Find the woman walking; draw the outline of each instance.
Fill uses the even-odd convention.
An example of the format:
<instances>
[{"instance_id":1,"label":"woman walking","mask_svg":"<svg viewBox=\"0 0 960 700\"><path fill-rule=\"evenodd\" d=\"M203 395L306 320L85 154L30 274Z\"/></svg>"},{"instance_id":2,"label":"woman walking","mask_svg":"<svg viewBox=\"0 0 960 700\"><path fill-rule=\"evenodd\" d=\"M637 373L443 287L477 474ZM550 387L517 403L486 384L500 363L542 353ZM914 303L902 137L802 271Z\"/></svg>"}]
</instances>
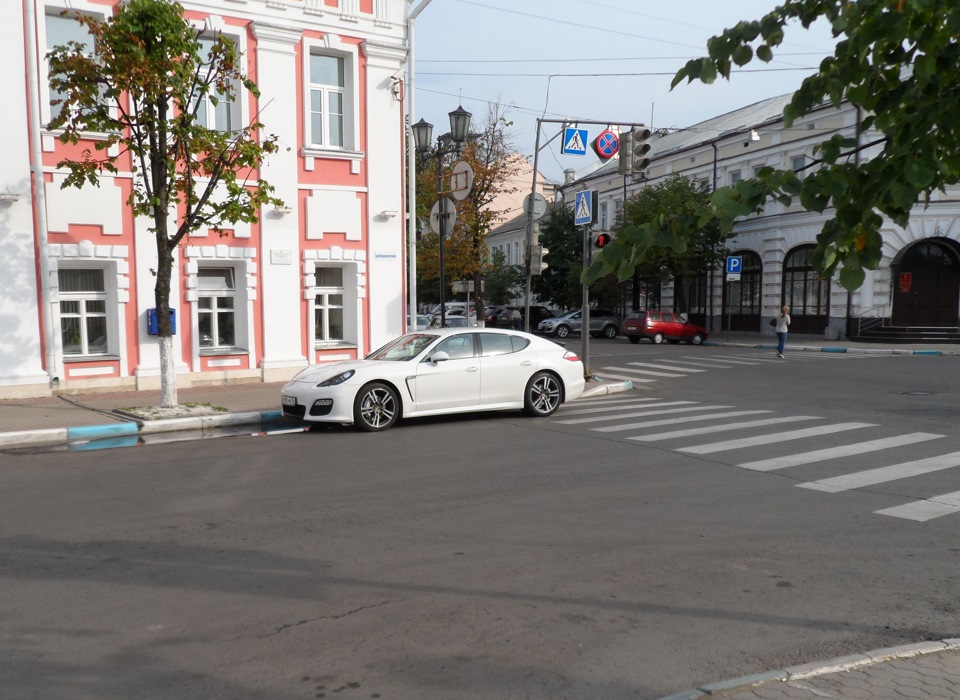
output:
<instances>
[{"instance_id":1,"label":"woman walking","mask_svg":"<svg viewBox=\"0 0 960 700\"><path fill-rule=\"evenodd\" d=\"M775 329L778 339L777 357L781 359L785 359L784 354L786 340L788 332L788 328L791 322L789 314L790 306L784 305L781 310L780 314L776 318L776 325Z\"/></svg>"}]
</instances>

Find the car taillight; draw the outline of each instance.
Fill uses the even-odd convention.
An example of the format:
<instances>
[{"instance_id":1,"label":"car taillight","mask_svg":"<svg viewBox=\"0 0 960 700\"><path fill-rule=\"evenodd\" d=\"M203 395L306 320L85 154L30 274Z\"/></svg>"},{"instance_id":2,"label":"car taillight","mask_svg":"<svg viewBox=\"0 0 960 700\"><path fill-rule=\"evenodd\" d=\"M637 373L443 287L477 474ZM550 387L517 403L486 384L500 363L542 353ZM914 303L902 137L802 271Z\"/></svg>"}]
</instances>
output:
<instances>
[{"instance_id":1,"label":"car taillight","mask_svg":"<svg viewBox=\"0 0 960 700\"><path fill-rule=\"evenodd\" d=\"M563 359L573 362L578 362L581 360L576 353L571 351L568 351L564 353Z\"/></svg>"}]
</instances>

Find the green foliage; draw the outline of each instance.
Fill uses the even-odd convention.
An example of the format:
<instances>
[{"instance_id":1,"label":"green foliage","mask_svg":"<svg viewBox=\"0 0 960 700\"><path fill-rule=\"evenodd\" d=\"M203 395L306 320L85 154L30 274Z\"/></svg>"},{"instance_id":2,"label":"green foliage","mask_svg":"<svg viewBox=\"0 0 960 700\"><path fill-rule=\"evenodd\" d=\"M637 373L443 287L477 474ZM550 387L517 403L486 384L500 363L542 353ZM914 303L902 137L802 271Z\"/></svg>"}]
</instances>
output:
<instances>
[{"instance_id":1,"label":"green foliage","mask_svg":"<svg viewBox=\"0 0 960 700\"><path fill-rule=\"evenodd\" d=\"M524 271L520 265L506 265L504 251L497 250L492 253L490 269L484 276L484 300L493 305L504 305L521 294L525 285Z\"/></svg>"},{"instance_id":2,"label":"green foliage","mask_svg":"<svg viewBox=\"0 0 960 700\"><path fill-rule=\"evenodd\" d=\"M201 44L199 32L184 18L182 5L164 0L133 0L117 5L116 15L104 21L80 14L75 18L88 29L95 45L93 54L76 42L54 48L48 55L51 88L59 94L60 109L49 125L64 143L85 145L79 158L66 158L57 165L69 171L63 187L97 185L102 173L115 174L126 168L134 173L134 185L127 202L135 215L150 217L157 244L158 261L156 295L160 336L171 336L168 312L172 251L187 234L207 227L217 229L237 222L257 222L260 206L284 204L272 195L273 187L256 174L264 158L277 150L276 136L261 136L262 124L257 121L234 131L215 131L198 121L198 109L205 96L213 103L241 99L240 86L259 97L256 85L242 73L243 61L232 42L221 36L215 37L209 50ZM169 232L168 219L173 215L177 223ZM88 140L90 133L98 134L96 140Z\"/></svg>"},{"instance_id":3,"label":"green foliage","mask_svg":"<svg viewBox=\"0 0 960 700\"><path fill-rule=\"evenodd\" d=\"M574 222L574 214L572 208L561 205L553 205L539 222L540 232L539 240L541 245L549 250L546 260L548 267L542 274L531 277L531 289L540 301L563 309L579 307L582 301L582 288L579 280L583 265L583 251L582 234Z\"/></svg>"},{"instance_id":4,"label":"green foliage","mask_svg":"<svg viewBox=\"0 0 960 700\"><path fill-rule=\"evenodd\" d=\"M838 41L833 55L824 58L817 73L805 79L784 111L785 126L826 103L840 106L843 101L858 107L863 115L861 130L869 136L860 142L835 135L819 146L819 168L797 183L783 171L764 169L754 181L737 183L736 192L717 191L713 204L725 230L744 212L759 211L770 197L789 203L796 195L805 208L822 213L832 206L836 211L818 236L814 262L823 276L830 276L840 267L840 283L850 291L862 285L865 269L876 269L881 259L883 214L901 227L907 225L914 205L960 180L960 100L956 99L960 83L960 6L953 0L786 0L759 21L741 22L708 42L709 57L689 61L674 77L673 87L686 80L710 83L719 75L729 80L732 64L745 65L751 53L768 62L783 39L785 26L796 20L806 28L819 18L829 22ZM855 156L869 147L880 152L864 163Z\"/></svg>"},{"instance_id":5,"label":"green foliage","mask_svg":"<svg viewBox=\"0 0 960 700\"><path fill-rule=\"evenodd\" d=\"M649 280L659 282L669 278L690 278L716 264L728 253L722 244L730 232L723 232L710 207L710 193L681 175L673 175L656 185L641 189L626 202L613 242L599 253L588 270L584 272L583 279L591 282L613 273L620 282L632 279L636 273Z\"/></svg>"}]
</instances>

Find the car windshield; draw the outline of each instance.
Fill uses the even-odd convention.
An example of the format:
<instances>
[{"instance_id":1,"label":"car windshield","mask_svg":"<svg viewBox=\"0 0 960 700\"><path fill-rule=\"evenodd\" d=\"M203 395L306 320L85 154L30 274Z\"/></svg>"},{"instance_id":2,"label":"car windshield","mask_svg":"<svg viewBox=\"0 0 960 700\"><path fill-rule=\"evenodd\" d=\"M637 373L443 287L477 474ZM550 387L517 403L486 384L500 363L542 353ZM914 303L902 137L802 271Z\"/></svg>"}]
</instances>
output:
<instances>
[{"instance_id":1,"label":"car windshield","mask_svg":"<svg viewBox=\"0 0 960 700\"><path fill-rule=\"evenodd\" d=\"M646 314L646 312L632 312L627 316L627 320L635 320L642 319Z\"/></svg>"},{"instance_id":2,"label":"car windshield","mask_svg":"<svg viewBox=\"0 0 960 700\"><path fill-rule=\"evenodd\" d=\"M422 333L416 333L402 336L383 346L369 355L364 359L382 361L409 361L416 357L439 336L434 334Z\"/></svg>"}]
</instances>

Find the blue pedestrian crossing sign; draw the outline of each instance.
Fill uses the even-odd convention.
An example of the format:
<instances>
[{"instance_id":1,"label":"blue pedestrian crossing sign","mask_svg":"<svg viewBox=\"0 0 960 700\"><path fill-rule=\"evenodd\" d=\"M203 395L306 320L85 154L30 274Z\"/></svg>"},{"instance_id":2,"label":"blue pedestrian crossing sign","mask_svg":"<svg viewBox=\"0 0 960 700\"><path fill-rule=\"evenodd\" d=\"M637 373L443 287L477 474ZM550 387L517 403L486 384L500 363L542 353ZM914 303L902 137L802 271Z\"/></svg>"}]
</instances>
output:
<instances>
[{"instance_id":1,"label":"blue pedestrian crossing sign","mask_svg":"<svg viewBox=\"0 0 960 700\"><path fill-rule=\"evenodd\" d=\"M561 147L561 153L567 155L585 155L586 151L588 135L587 129L581 129L574 127L568 127L564 129L563 140Z\"/></svg>"},{"instance_id":2,"label":"blue pedestrian crossing sign","mask_svg":"<svg viewBox=\"0 0 960 700\"><path fill-rule=\"evenodd\" d=\"M575 193L575 205L574 209L575 215L575 225L588 225L593 223L594 219L593 217L594 211L593 203L595 190L582 190Z\"/></svg>"},{"instance_id":3,"label":"blue pedestrian crossing sign","mask_svg":"<svg viewBox=\"0 0 960 700\"><path fill-rule=\"evenodd\" d=\"M742 270L742 256L727 256L726 261L726 274L739 274Z\"/></svg>"}]
</instances>

